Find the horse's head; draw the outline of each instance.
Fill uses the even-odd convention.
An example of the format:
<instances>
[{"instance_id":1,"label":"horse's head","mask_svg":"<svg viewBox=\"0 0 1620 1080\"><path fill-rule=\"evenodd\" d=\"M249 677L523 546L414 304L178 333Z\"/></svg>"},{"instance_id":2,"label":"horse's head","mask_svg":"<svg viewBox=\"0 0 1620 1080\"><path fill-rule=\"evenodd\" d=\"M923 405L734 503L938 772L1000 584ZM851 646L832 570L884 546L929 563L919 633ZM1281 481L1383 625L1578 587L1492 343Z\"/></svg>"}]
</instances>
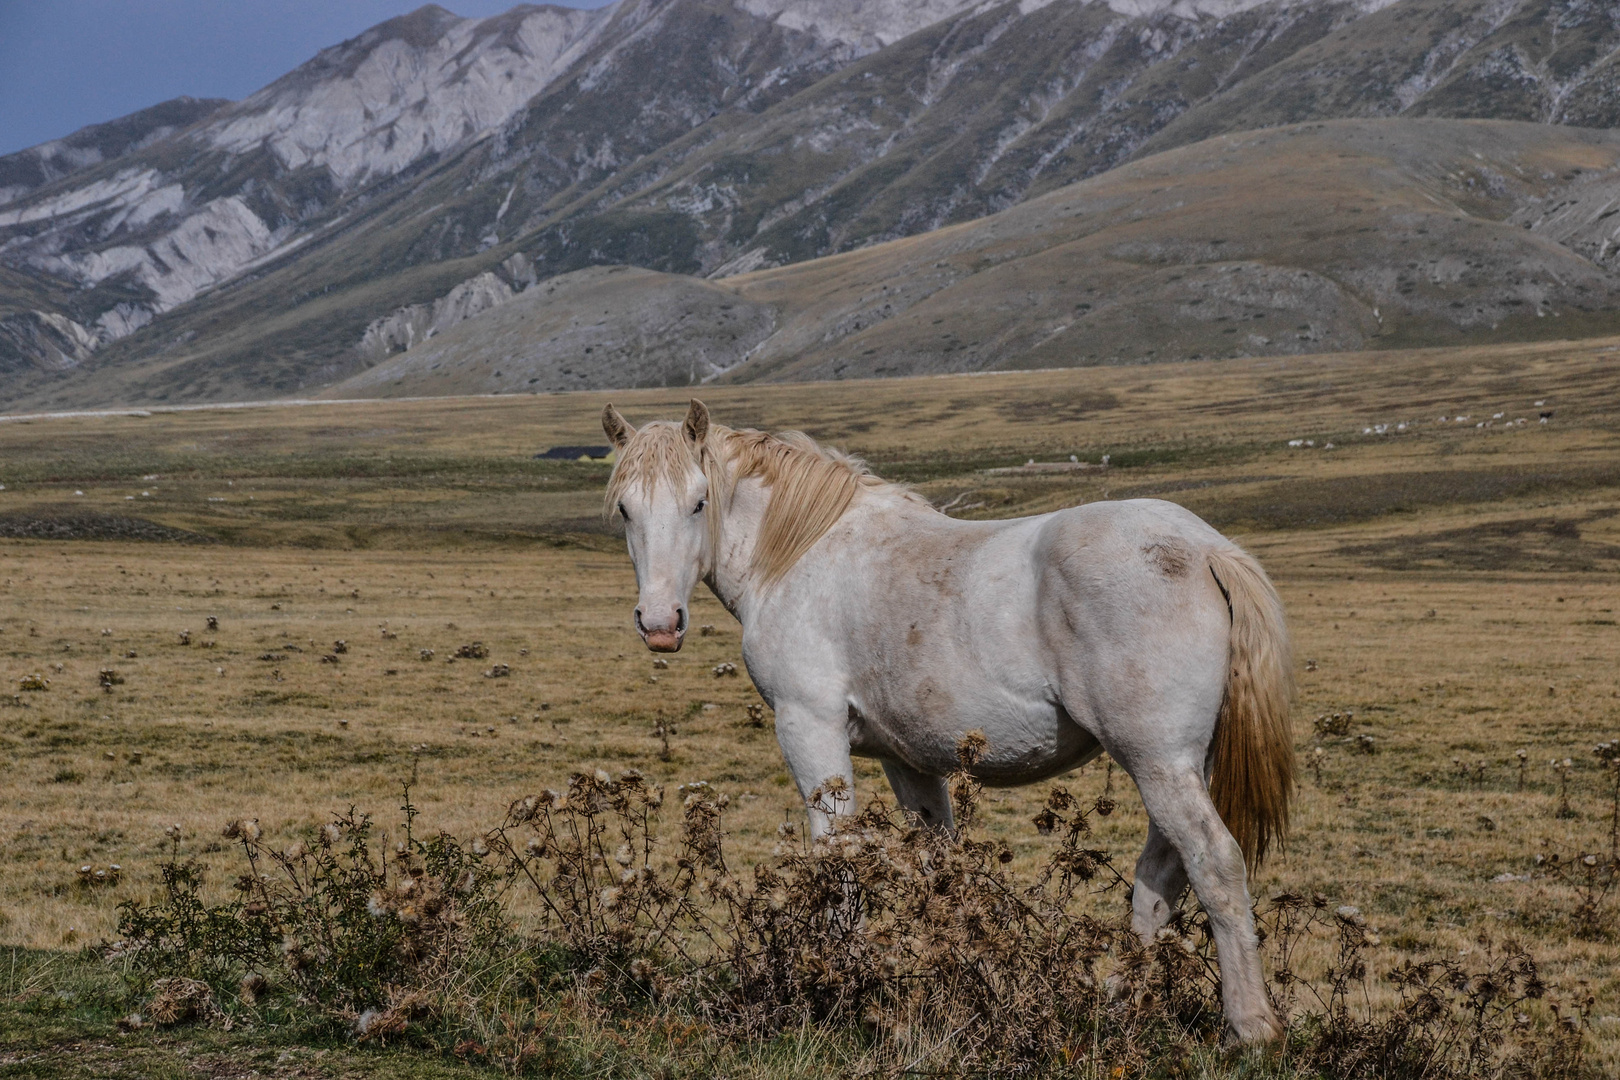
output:
<instances>
[{"instance_id":1,"label":"horse's head","mask_svg":"<svg viewBox=\"0 0 1620 1080\"><path fill-rule=\"evenodd\" d=\"M694 399L684 423L652 422L637 430L630 426L610 403L603 411L603 428L617 451L617 460L608 487L608 512L621 515L640 593L634 615L635 627L649 648L657 652L678 652L689 624L688 605L691 593L711 562L713 510L709 508L709 481L704 469L710 420L706 406Z\"/></svg>"}]
</instances>

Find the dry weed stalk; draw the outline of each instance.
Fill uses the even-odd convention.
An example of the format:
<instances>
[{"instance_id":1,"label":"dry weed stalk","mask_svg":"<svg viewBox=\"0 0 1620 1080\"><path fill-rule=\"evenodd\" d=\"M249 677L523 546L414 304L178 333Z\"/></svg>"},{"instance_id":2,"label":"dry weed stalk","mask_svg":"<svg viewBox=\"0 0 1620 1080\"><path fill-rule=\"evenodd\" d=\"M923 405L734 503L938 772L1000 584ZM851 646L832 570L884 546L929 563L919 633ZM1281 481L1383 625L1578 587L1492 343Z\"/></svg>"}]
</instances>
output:
<instances>
[{"instance_id":1,"label":"dry weed stalk","mask_svg":"<svg viewBox=\"0 0 1620 1080\"><path fill-rule=\"evenodd\" d=\"M1610 801L1610 832L1607 852L1583 851L1568 857L1554 848L1536 856L1536 866L1549 878L1569 889L1574 895L1574 905L1569 914L1570 927L1576 936L1588 940L1607 940L1614 936L1617 915L1612 901L1620 892L1620 739L1602 742L1593 748L1593 754L1603 772L1606 794ZM1562 779L1560 816L1575 816L1568 808L1567 782L1574 763L1568 758L1555 763Z\"/></svg>"},{"instance_id":2,"label":"dry weed stalk","mask_svg":"<svg viewBox=\"0 0 1620 1080\"><path fill-rule=\"evenodd\" d=\"M1610 824L1610 860L1620 859L1620 739L1605 740L1593 748L1593 753L1607 778L1608 794L1611 803Z\"/></svg>"},{"instance_id":3,"label":"dry weed stalk","mask_svg":"<svg viewBox=\"0 0 1620 1080\"><path fill-rule=\"evenodd\" d=\"M1559 801L1556 817L1560 819L1570 819L1576 816L1569 800L1569 787L1570 775L1573 769L1573 760L1567 757L1562 759L1553 759L1548 763L1558 776L1559 792Z\"/></svg>"}]
</instances>

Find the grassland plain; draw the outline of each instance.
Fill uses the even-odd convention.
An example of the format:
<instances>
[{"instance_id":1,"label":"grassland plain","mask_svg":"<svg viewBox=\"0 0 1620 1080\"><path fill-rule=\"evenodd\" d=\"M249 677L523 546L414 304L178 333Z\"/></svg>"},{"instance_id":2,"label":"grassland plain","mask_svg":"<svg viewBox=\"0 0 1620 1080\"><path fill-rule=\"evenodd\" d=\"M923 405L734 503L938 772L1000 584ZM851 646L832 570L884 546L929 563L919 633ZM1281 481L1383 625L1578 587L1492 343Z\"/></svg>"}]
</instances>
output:
<instances>
[{"instance_id":1,"label":"grassland plain","mask_svg":"<svg viewBox=\"0 0 1620 1080\"><path fill-rule=\"evenodd\" d=\"M335 1045L325 1066L308 1050L216 1034L115 1036L108 1015L26 1012L43 987L99 978L62 959L67 950L114 934L118 901L152 894L166 827L177 824L221 891L239 867L218 831L229 817L256 817L269 836L293 838L355 804L393 828L401 779L417 769L421 825L468 836L498 823L510 801L584 768L638 768L665 785L705 780L728 792L732 861L766 858L780 822L803 816L770 730L749 725L750 685L712 670L740 658L738 627L706 592L694 597L693 623L714 627L657 670L627 625L635 585L620 542L599 516L603 465L534 461L547 445L595 441L603 393L38 418L0 422L0 777L0 939L12 944L6 1011L21 1033L0 1042L0 1075L68 1074L119 1058L150 1075L191 1074L240 1058L267 1072L388 1070L386 1061ZM1620 731L1620 340L816 385L715 388L704 396L722 423L800 429L850 449L960 516L1011 516L1106 498L1152 495L1184 502L1257 552L1289 608L1300 667L1295 733L1305 762L1291 847L1258 875L1258 896L1290 888L1359 906L1382 934L1373 970L1425 952L1456 955L1511 938L1526 943L1565 1004L1591 996L1592 1043L1601 1068L1620 1070L1620 985L1615 938L1573 935L1574 892L1537 870L1537 854L1608 850L1608 804L1592 745ZM1085 797L1112 788L1122 807L1098 826L1099 840L1129 866L1146 827L1128 780L1098 763L1068 780ZM987 827L1033 865L1049 844L1029 825L1049 786L987 792ZM632 422L679 412L681 391L611 394ZM986 469L1108 454L1107 470L1081 473L988 473ZM1345 735L1315 732L1313 717L1352 712ZM1570 758L1569 816L1560 816L1560 778L1548 762ZM887 792L876 763L859 764L862 795ZM116 865L117 884L85 883L79 868ZM1097 897L1099 914L1123 914L1120 893ZM487 656L456 656L477 641Z\"/></svg>"}]
</instances>

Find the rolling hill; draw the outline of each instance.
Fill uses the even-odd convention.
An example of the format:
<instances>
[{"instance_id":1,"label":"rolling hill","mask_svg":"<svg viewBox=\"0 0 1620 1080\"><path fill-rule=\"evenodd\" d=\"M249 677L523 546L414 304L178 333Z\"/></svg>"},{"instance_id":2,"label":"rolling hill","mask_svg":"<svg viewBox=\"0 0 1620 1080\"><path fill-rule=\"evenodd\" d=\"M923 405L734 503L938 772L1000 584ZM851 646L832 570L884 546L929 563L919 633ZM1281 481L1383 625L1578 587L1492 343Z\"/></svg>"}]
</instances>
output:
<instances>
[{"instance_id":1,"label":"rolling hill","mask_svg":"<svg viewBox=\"0 0 1620 1080\"><path fill-rule=\"evenodd\" d=\"M1400 215L1341 247L1349 254L1278 257L1327 278L1312 286L1275 269L1261 273L1282 237L1265 232L1265 214L1239 213L1244 230L1221 223L1216 201L1194 214L1137 191L1127 172L1100 188L1163 227L1146 228L1146 254L1125 258L1123 233L1073 232L1067 273L1174 310L1093 301L1079 324L1042 299L1019 309L1043 331L946 311L940 324L868 312L859 296L788 296L786 290L813 286L794 267L950 230L1238 131L1341 118L1507 118L1543 127L1608 128L1620 122L1620 9L1579 0L1110 0L966 4L954 0L623 0L595 12L526 5L489 20L463 19L435 6L335 46L241 103L178 102L0 160L0 403L10 407L276 398L356 379L407 342L387 330L436 310L434 338L457 332L444 311L474 314L494 332L497 305L464 298L527 299L534 282L620 264L688 279L670 294L674 307L713 302L715 288L770 310L770 328L741 368L735 342L766 331L758 312L701 339L698 359L658 355L630 340L572 359L568 380L834 376L1285 348L1288 334L1228 333L1181 314L1198 297L1188 276L1146 269L1189 260L1194 228L1249 254L1233 297L1270 296L1312 347L1543 333L1551 309L1561 331L1604 322L1609 272L1603 226L1574 220L1476 250L1473 240L1539 213L1554 191L1604 192L1599 137L1575 134L1593 153L1579 182L1552 168L1548 177L1474 178L1481 191L1449 198L1476 223L1444 234L1468 269L1448 283L1401 281L1419 264ZM923 304L965 301L980 273L946 258ZM1540 307L1509 264L1525 254L1562 271ZM1301 163L1285 163L1270 143L1233 143L1222 168L1255 148L1257 169L1297 177ZM1025 292L1058 295L1057 256L1014 260L1029 275ZM1310 224L1306 194L1288 200L1283 218ZM576 278L613 287L608 323L624 294L617 276ZM812 312L844 312L832 338ZM1094 348L1062 342L1082 322ZM563 383L559 359L533 386Z\"/></svg>"}]
</instances>

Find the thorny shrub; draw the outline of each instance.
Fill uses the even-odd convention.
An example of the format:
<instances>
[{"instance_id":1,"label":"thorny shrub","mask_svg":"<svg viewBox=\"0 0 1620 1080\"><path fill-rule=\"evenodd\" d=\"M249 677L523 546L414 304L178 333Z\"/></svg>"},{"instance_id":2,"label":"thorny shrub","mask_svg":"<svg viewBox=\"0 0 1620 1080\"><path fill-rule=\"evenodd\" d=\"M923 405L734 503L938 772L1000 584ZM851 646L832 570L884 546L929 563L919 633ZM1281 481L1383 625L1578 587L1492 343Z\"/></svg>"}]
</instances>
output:
<instances>
[{"instance_id":1,"label":"thorny shrub","mask_svg":"<svg viewBox=\"0 0 1620 1080\"><path fill-rule=\"evenodd\" d=\"M1613 935L1616 916L1612 900L1620 890L1620 860L1613 855L1585 852L1569 857L1554 849L1535 855L1536 866L1547 878L1558 882L1571 891L1574 897L1574 904L1569 913L1569 924L1575 936L1589 940L1605 940Z\"/></svg>"},{"instance_id":2,"label":"thorny shrub","mask_svg":"<svg viewBox=\"0 0 1620 1080\"><path fill-rule=\"evenodd\" d=\"M811 841L784 823L773 858L743 874L725 859L727 796L700 782L680 788L678 810L639 772L574 774L566 788L516 800L502 823L465 847L448 837L416 838L407 784L405 835L388 850L367 817L351 811L305 842L274 852L251 821L226 827L248 863L235 899L212 907L201 899L199 867L174 853L163 868L165 898L152 906L124 905L122 952L138 980L186 976L206 981L243 1020L274 1006L309 1011L369 1039L408 1038L523 1072L557 1072L568 1063L567 1039L608 1031L617 1045L698 1043L705 1055L814 1030L834 1033L829 1067L843 1073L1189 1075L1218 1042L1222 1028L1216 959L1203 915L1183 912L1149 944L1121 921L1102 921L1080 910L1085 893L1127 885L1106 851L1091 845L1091 818L1113 811L1107 796L1086 802L1055 786L1033 824L1053 845L1034 875L1015 873L1013 851L975 829L979 790L970 773L985 744L965 739L951 789L959 831L923 826L877 800L827 837ZM1415 961L1375 974L1367 957L1379 938L1355 908L1286 893L1258 906L1258 925L1273 977L1269 987L1291 1030L1278 1062L1284 1074L1366 1078L1582 1077L1587 1003L1552 1005L1552 1025L1532 1023L1528 1002L1546 993L1531 957L1515 945L1484 942L1471 958ZM1304 954L1327 943L1333 956L1324 974L1301 975ZM511 902L520 890L541 913L520 927ZM1394 1005L1373 1007L1369 985L1380 977L1393 991ZM832 782L815 796L830 806L843 792ZM659 833L672 809L680 820L672 840Z\"/></svg>"},{"instance_id":3,"label":"thorny shrub","mask_svg":"<svg viewBox=\"0 0 1620 1080\"><path fill-rule=\"evenodd\" d=\"M407 787L405 832L390 851L369 817L352 810L323 826L315 836L278 850L263 842L256 820L231 821L222 833L240 846L247 869L232 883L236 898L222 905L207 905L201 897L202 867L179 856L180 829L170 827L171 856L161 867L164 900L148 907L129 900L120 905L122 939L111 951L128 957L139 980L190 976L251 1005L270 987L282 988L323 1014L369 1028L365 1012L413 996L413 989L453 977L470 959L503 943L509 935L498 894L498 876L477 856L443 833L423 841L412 834L415 809Z\"/></svg>"}]
</instances>

